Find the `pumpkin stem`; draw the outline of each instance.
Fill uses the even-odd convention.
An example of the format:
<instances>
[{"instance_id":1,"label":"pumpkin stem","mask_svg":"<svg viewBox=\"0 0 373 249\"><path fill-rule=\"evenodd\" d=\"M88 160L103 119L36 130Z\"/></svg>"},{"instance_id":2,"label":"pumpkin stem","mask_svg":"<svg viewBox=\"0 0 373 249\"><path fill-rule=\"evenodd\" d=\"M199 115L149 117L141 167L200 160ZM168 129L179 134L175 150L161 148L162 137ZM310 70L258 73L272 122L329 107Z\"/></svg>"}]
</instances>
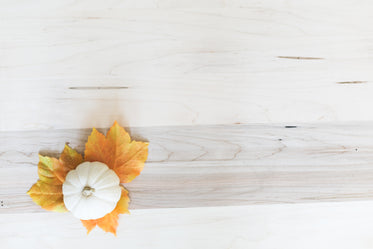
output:
<instances>
[{"instance_id":1,"label":"pumpkin stem","mask_svg":"<svg viewBox=\"0 0 373 249\"><path fill-rule=\"evenodd\" d=\"M95 190L95 189L88 186L85 186L82 191L82 195L87 198L91 196Z\"/></svg>"}]
</instances>

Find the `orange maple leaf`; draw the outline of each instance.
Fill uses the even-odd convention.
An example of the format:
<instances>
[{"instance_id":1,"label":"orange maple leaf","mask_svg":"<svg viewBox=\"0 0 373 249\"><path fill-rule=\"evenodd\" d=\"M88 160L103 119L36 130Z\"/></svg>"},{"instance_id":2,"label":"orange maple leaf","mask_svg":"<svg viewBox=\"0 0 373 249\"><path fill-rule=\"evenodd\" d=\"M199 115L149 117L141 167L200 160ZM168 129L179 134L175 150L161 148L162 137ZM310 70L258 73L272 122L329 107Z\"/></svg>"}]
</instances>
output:
<instances>
[{"instance_id":1,"label":"orange maple leaf","mask_svg":"<svg viewBox=\"0 0 373 249\"><path fill-rule=\"evenodd\" d=\"M105 163L110 168L114 170L119 177L122 183L127 183L133 180L137 176L139 175L143 168L148 155L148 143L144 142L132 141L128 133L115 122L108 132L106 137L94 128L86 143L85 156L85 161L91 161L89 162L97 161Z\"/></svg>"},{"instance_id":2,"label":"orange maple leaf","mask_svg":"<svg viewBox=\"0 0 373 249\"><path fill-rule=\"evenodd\" d=\"M39 176L39 180L31 188L28 193L36 204L40 205L43 209L59 212L66 212L67 210L63 202L62 185L68 172L74 169L85 160L91 162L96 161L104 163L116 173L122 183L127 183L133 180L142 170L148 154L148 143L144 142L132 141L128 133L114 121L113 125L105 136L94 128L86 144L84 160L82 156L73 149L66 145L59 159L48 157L39 156L38 172ZM128 209L129 199L127 190L122 185L122 193L115 209L110 213L101 218L93 220L81 220L88 233L97 225L106 232L110 232L116 235L116 229L118 225L119 214L129 213Z\"/></svg>"}]
</instances>

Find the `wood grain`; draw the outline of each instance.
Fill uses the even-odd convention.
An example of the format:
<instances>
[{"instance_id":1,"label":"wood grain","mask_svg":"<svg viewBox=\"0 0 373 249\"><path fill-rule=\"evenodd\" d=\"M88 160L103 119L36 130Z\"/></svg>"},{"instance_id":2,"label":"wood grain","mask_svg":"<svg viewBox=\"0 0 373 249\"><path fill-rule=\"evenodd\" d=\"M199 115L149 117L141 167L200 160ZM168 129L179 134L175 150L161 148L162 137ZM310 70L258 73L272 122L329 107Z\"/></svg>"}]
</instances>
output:
<instances>
[{"instance_id":1,"label":"wood grain","mask_svg":"<svg viewBox=\"0 0 373 249\"><path fill-rule=\"evenodd\" d=\"M370 249L372 244L373 217L371 213L373 208L373 201L355 202L297 204L259 205L252 206L169 209L132 210L131 215L124 215L120 217L117 238L110 234L105 234L101 229L94 229L88 237L80 221L71 215L54 213L14 214L0 215L0 240L2 248L13 249L34 248L79 248L86 247L94 249L100 249L108 246L115 247L154 249L172 249L176 247L182 249L216 248L221 249L276 249L280 248L295 249L333 248L344 249L358 248L363 249Z\"/></svg>"},{"instance_id":2,"label":"wood grain","mask_svg":"<svg viewBox=\"0 0 373 249\"><path fill-rule=\"evenodd\" d=\"M142 174L129 184L125 185L129 190L132 201L130 209L224 206L233 206L255 204L296 203L311 202L362 200L373 200L373 129L371 124L325 125L321 126L301 125L281 125L275 126L251 125L176 127L130 128L132 136L137 139L150 141L149 159ZM1 213L38 212L43 211L31 201L26 192L37 179L37 152L45 155L58 156L65 142L82 151L90 130L75 130L34 131L22 132L1 132L0 157L1 166L0 199L2 204Z\"/></svg>"},{"instance_id":3,"label":"wood grain","mask_svg":"<svg viewBox=\"0 0 373 249\"><path fill-rule=\"evenodd\" d=\"M30 2L3 0L1 10L0 36L5 38L0 43L0 131L23 130L89 128L93 126L108 127L114 119L130 126L144 126L252 123L350 121L372 121L373 59L371 24L373 20L371 1L361 1L357 4L351 0L328 1L239 1L235 0L181 1L155 0L133 1L88 1L83 0L54 2L39 0Z\"/></svg>"},{"instance_id":4,"label":"wood grain","mask_svg":"<svg viewBox=\"0 0 373 249\"><path fill-rule=\"evenodd\" d=\"M0 247L8 249L41 248L176 248L257 249L372 248L373 168L373 94L372 2L367 0L262 1L244 0L112 0L22 1L0 0ZM127 186L131 195L131 215L121 216L117 239L96 229L87 238L80 222L69 214L44 213L25 193L37 179L37 154L58 156L65 142L82 151L91 127L109 127L115 119L130 128L133 137L150 142L150 156L143 173Z\"/></svg>"}]
</instances>

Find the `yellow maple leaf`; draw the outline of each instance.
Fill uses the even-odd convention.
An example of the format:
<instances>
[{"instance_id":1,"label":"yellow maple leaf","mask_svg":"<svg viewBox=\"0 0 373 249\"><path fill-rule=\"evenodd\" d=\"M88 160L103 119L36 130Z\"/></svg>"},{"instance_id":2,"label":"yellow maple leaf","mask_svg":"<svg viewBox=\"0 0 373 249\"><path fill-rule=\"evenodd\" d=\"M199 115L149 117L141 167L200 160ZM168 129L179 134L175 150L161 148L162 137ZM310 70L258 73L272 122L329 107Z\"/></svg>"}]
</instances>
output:
<instances>
[{"instance_id":1,"label":"yellow maple leaf","mask_svg":"<svg viewBox=\"0 0 373 249\"><path fill-rule=\"evenodd\" d=\"M66 212L67 210L63 202L62 185L68 171L75 168L84 161L81 155L67 145L66 145L59 159L48 157L46 157L39 155L38 171L39 179L31 188L28 192L27 192L36 204L47 210L59 212Z\"/></svg>"},{"instance_id":2,"label":"yellow maple leaf","mask_svg":"<svg viewBox=\"0 0 373 249\"><path fill-rule=\"evenodd\" d=\"M39 156L38 172L39 176L39 180L31 188L28 193L36 204L40 205L43 209L59 212L66 212L67 210L63 201L62 186L68 172L74 169L80 164L85 161L91 162L96 161L104 163L117 174L122 183L127 183L133 180L142 170L148 155L148 143L144 142L132 141L128 133L115 122L108 132L106 137L94 128L86 143L85 154L85 158L73 149L66 145L59 159L48 157ZM128 192L122 185L122 192L121 197L113 211L98 219L90 220L81 220L88 233L97 225L106 232L110 232L116 235L116 229L118 225L119 214L129 213L128 209L129 201Z\"/></svg>"}]
</instances>

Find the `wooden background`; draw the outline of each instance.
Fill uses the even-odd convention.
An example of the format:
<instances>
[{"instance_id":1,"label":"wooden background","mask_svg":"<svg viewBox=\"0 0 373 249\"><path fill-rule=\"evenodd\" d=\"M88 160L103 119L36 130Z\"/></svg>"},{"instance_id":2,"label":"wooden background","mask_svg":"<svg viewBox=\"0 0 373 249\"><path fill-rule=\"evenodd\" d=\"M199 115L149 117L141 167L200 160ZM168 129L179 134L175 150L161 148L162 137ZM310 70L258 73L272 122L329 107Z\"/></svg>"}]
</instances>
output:
<instances>
[{"instance_id":1,"label":"wooden background","mask_svg":"<svg viewBox=\"0 0 373 249\"><path fill-rule=\"evenodd\" d=\"M373 241L373 5L372 1L332 0L298 1L184 0L119 0L21 1L0 0L0 248L158 248L162 249L187 248L246 249L373 248ZM58 214L44 211L33 203L25 193L37 179L37 154L58 155L66 142L81 152L91 127L107 129L115 120L127 127L133 137L150 142L149 159L142 174L127 186L131 196L131 215L121 215L117 238L96 228L88 237L80 221L68 214Z\"/></svg>"}]
</instances>

